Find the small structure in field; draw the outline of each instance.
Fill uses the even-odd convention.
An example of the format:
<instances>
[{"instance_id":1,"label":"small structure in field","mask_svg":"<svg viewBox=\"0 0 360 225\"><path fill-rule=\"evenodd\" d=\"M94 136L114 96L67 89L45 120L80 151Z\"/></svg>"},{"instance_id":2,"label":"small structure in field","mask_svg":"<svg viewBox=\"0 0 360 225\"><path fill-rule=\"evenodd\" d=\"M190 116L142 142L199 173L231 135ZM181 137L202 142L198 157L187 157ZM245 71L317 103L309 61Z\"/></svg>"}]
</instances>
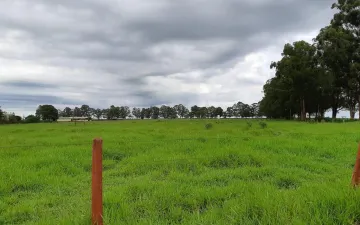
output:
<instances>
[{"instance_id":1,"label":"small structure in field","mask_svg":"<svg viewBox=\"0 0 360 225\"><path fill-rule=\"evenodd\" d=\"M88 117L58 117L60 118L56 121L61 122L69 122L84 121L88 121L92 119Z\"/></svg>"}]
</instances>

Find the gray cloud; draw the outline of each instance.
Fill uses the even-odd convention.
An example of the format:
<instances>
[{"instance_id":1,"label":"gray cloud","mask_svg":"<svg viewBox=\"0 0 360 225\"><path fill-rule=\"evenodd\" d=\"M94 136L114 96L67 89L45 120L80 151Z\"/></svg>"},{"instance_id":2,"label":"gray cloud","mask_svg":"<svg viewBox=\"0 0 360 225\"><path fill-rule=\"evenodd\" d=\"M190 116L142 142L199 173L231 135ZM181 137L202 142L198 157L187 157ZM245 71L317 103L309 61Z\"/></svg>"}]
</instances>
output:
<instances>
[{"instance_id":1,"label":"gray cloud","mask_svg":"<svg viewBox=\"0 0 360 225\"><path fill-rule=\"evenodd\" d=\"M27 106L32 106L42 104L54 104L71 105L75 105L82 104L81 102L75 101L71 99L69 99L53 96L34 95L12 94L0 93L0 103L2 103L5 107L7 106L12 108L15 106L20 106L18 107Z\"/></svg>"},{"instance_id":2,"label":"gray cloud","mask_svg":"<svg viewBox=\"0 0 360 225\"><path fill-rule=\"evenodd\" d=\"M59 86L47 83L43 83L27 81L7 81L5 82L1 82L2 86L4 86L8 88L20 88L29 89L50 88L56 88Z\"/></svg>"},{"instance_id":3,"label":"gray cloud","mask_svg":"<svg viewBox=\"0 0 360 225\"><path fill-rule=\"evenodd\" d=\"M331 1L266 1L260 4L254 4L250 2L242 1L230 1L212 2L205 5L200 4L206 1L192 1L183 1L167 5L163 12L154 16L138 18L125 25L130 30L134 30L143 34L142 36L149 40L160 42L170 40L200 40L217 38L222 39L232 38L245 40L262 32L269 32L273 33L296 30L307 27L312 22L305 19L312 13L316 13L320 9L324 7L329 7Z\"/></svg>"},{"instance_id":4,"label":"gray cloud","mask_svg":"<svg viewBox=\"0 0 360 225\"><path fill-rule=\"evenodd\" d=\"M47 101L58 104L69 105L86 103L98 107L106 107L111 104L122 105L141 106L177 103L191 104L213 102L226 104L236 99L251 103L261 98L261 87L267 77L269 62L279 55L284 41L292 41L299 36L306 35L327 24L332 14L330 7L333 1L291 0L232 0L218 1L190 0L178 1L162 0L154 1L126 0L122 1L114 0L49 0L5 0L0 2L0 67L1 103L12 107L22 109L21 100L35 106L40 102ZM265 49L272 47L271 52Z\"/></svg>"}]
</instances>

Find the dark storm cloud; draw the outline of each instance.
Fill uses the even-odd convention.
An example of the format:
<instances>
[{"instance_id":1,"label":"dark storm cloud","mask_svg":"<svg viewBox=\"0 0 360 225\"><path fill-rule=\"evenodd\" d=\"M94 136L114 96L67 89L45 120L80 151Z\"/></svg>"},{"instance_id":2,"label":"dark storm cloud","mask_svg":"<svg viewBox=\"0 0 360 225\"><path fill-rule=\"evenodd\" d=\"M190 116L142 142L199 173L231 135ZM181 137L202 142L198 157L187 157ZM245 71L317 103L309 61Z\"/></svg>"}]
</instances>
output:
<instances>
[{"instance_id":1,"label":"dark storm cloud","mask_svg":"<svg viewBox=\"0 0 360 225\"><path fill-rule=\"evenodd\" d=\"M235 50L229 50L221 55L244 55L251 49L267 43L269 39L255 40L263 33L270 32L272 37L286 32L302 30L317 23L310 20L309 15L330 7L332 1L322 1L274 0L256 4L244 1L207 1L205 5L199 5L205 1L167 1L163 9L159 13L146 15L135 15L127 20L126 16L130 13L123 12L119 3L119 8L112 9L117 1L80 1L75 3L71 1L42 1L36 0L27 4L29 12L22 14L21 10L26 10L25 6L8 3L13 10L0 16L3 28L24 30L30 36L34 45L44 48L55 55L93 60L103 60L112 59L126 61L147 61L152 59L143 50L156 44L169 41L222 40L235 40L240 47ZM35 13L48 12L42 16L50 18L43 18ZM217 63L214 59L210 63ZM137 7L135 1L133 7Z\"/></svg>"},{"instance_id":2,"label":"dark storm cloud","mask_svg":"<svg viewBox=\"0 0 360 225\"><path fill-rule=\"evenodd\" d=\"M56 88L59 86L47 83L34 82L28 81L8 81L0 83L1 86L5 86L7 88L19 88L30 89L47 88Z\"/></svg>"},{"instance_id":3,"label":"dark storm cloud","mask_svg":"<svg viewBox=\"0 0 360 225\"><path fill-rule=\"evenodd\" d=\"M69 99L53 96L38 95L20 94L11 94L1 93L0 91L0 102L3 106L12 107L22 106L22 104L27 105L49 104L59 104L72 105L83 104L79 102L71 99Z\"/></svg>"},{"instance_id":4,"label":"dark storm cloud","mask_svg":"<svg viewBox=\"0 0 360 225\"><path fill-rule=\"evenodd\" d=\"M323 1L275 0L273 1L266 1L261 4L254 4L249 1L218 1L206 2L206 5L195 4L200 2L205 3L204 1L177 1L169 5L162 13L150 18L144 17L126 24L127 29L142 33L147 40L158 42L170 40L200 40L217 38L224 39L236 39L240 42L263 32L279 33L303 29L315 22L306 19L311 14L330 7L332 1Z\"/></svg>"},{"instance_id":5,"label":"dark storm cloud","mask_svg":"<svg viewBox=\"0 0 360 225\"><path fill-rule=\"evenodd\" d=\"M7 97L10 102L29 101L34 103L44 101L55 102L78 103L60 96L56 97L32 96L26 97L26 90L30 88L65 88L71 85L78 85L78 92L86 95L81 83L67 83L58 78L58 86L52 83L46 67L56 68L57 77L77 76L68 71L71 70L91 80L106 75L108 83L102 85L96 94L88 94L89 101L110 103L125 99L131 100L133 105L145 105L164 104L168 102L196 102L202 96L194 91L190 93L183 91L175 94L174 90L158 90L158 86L149 83L149 79L168 78L175 74L190 73L175 79L184 82L205 82L212 77L222 75L212 70L227 69L250 53L276 43L279 37L293 33L309 32L328 23L331 16L331 0L241 0L208 1L202 0L189 0L179 1L163 0L151 1L129 0L120 1L114 0L31 0L5 0L0 2L0 59L21 61L43 66L43 83L27 82L26 72L16 72L17 79L12 79L12 75L7 74L7 83L2 82L0 73L0 83L21 90L23 95L2 95L0 101L4 103ZM241 84L261 85L261 81L245 78L233 80ZM192 78L193 71L201 74ZM10 65L7 70L12 72Z\"/></svg>"}]
</instances>

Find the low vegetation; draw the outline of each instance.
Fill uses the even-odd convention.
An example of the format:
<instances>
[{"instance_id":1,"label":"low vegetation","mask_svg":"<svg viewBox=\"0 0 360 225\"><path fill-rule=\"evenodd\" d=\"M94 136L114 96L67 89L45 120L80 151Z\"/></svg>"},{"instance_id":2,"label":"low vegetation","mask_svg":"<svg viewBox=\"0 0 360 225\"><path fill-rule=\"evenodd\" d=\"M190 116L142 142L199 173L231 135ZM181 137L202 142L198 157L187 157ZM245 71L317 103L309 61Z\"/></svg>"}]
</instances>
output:
<instances>
[{"instance_id":1,"label":"low vegetation","mask_svg":"<svg viewBox=\"0 0 360 225\"><path fill-rule=\"evenodd\" d=\"M244 120L158 120L127 120L116 122L89 122L85 124L61 123L24 124L13 126L0 126L0 224L90 224L91 140L99 135L104 141L103 165L104 217L105 224L286 224L353 224L360 220L360 192L349 187L360 135L358 123L310 123L271 121L252 121L252 125ZM211 129L206 129L207 124L212 124Z\"/></svg>"}]
</instances>

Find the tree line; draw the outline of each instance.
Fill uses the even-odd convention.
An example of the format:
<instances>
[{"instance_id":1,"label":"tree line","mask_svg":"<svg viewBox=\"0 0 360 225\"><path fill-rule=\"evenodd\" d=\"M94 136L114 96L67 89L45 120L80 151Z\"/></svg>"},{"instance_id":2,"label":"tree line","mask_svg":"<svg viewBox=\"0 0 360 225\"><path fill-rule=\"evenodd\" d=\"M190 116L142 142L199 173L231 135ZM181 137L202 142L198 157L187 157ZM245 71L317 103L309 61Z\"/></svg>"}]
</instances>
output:
<instances>
[{"instance_id":1,"label":"tree line","mask_svg":"<svg viewBox=\"0 0 360 225\"><path fill-rule=\"evenodd\" d=\"M233 117L243 118L246 117L260 117L258 103L251 104L251 105L239 102L231 106L226 108L226 110L220 107L211 106L209 107L199 106L195 105L189 108L186 107L182 104L178 104L174 106L163 105L159 107L157 106L153 106L146 108L141 108L137 107L131 108L128 106L116 106L112 105L108 108L103 109L97 108L92 108L88 105L84 105L74 108L66 107L63 109L57 109L51 105L40 105L34 115L42 120L54 121L61 117L84 117L110 120L131 118L140 119L157 119L162 118L166 119L187 118L215 118L219 116L224 118Z\"/></svg>"},{"instance_id":2,"label":"tree line","mask_svg":"<svg viewBox=\"0 0 360 225\"><path fill-rule=\"evenodd\" d=\"M136 107L132 108L128 106L116 106L112 105L108 108L103 109L99 108L93 108L88 105L83 105L79 107L69 108L71 107L66 107L63 109L58 109L52 105L39 105L34 115L30 115L24 118L22 118L12 113L7 113L0 108L0 122L7 123L15 123L23 121L23 122L34 123L43 121L52 122L56 121L61 117L68 117L72 118L77 117L86 117L90 119L103 119L110 120L134 118L137 119L157 119L162 118L166 119L187 118L217 118L218 116L224 118L248 118L261 117L262 115L259 109L259 103L254 103L250 105L242 102L238 102L232 106L226 108L226 110L220 107L211 106L209 107L199 106L195 105L189 108L189 109L182 104L178 104L174 106L163 105L159 107L153 106L146 108L140 108ZM12 118L16 116L16 120Z\"/></svg>"},{"instance_id":3,"label":"tree line","mask_svg":"<svg viewBox=\"0 0 360 225\"><path fill-rule=\"evenodd\" d=\"M339 1L330 7L337 10L329 24L320 30L316 37L309 43L303 40L285 44L282 53L282 57L279 61L271 63L270 68L275 70L275 77L269 79L263 87L264 96L260 102L260 109L267 118L284 118L291 119L296 116L302 120L306 120L306 117L312 115L320 120L324 118L325 111L332 111L332 118L335 120L339 110L348 110L350 113L350 118L354 119L356 111L360 110L359 106L360 100L360 31L359 27L360 23L360 1L356 0L337 0Z\"/></svg>"}]
</instances>

